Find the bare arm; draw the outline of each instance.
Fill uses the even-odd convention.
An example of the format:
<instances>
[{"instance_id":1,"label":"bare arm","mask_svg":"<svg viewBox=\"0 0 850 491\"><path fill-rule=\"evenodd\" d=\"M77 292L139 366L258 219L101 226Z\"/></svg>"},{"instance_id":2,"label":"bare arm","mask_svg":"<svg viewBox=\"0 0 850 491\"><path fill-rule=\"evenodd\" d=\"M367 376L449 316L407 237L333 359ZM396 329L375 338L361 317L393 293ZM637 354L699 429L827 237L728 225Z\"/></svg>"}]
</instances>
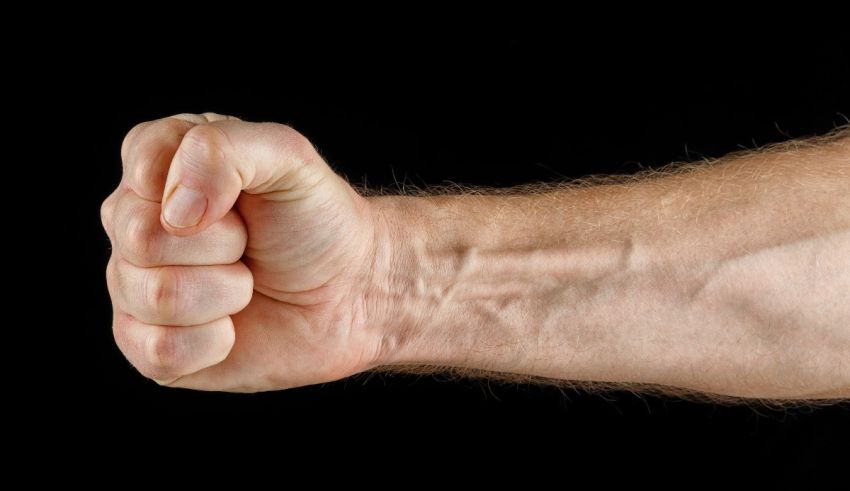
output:
<instances>
[{"instance_id":1,"label":"bare arm","mask_svg":"<svg viewBox=\"0 0 850 491\"><path fill-rule=\"evenodd\" d=\"M564 380L659 385L722 395L765 398L840 398L850 396L850 140L845 136L791 144L613 184L573 187L515 194L373 198L386 217L390 236L383 241L387 248L386 282L376 288L377 305L388 305L384 364L467 368Z\"/></svg>"},{"instance_id":2,"label":"bare arm","mask_svg":"<svg viewBox=\"0 0 850 491\"><path fill-rule=\"evenodd\" d=\"M448 367L577 382L644 384L728 396L793 399L850 398L850 140L846 133L733 156L715 162L608 183L522 188L498 192L435 196L364 197L331 170L304 136L285 126L206 114L175 116L140 124L130 131L122 148L124 179L102 206L102 220L114 247L106 275L114 310L113 329L118 346L143 375L169 386L208 390L247 391L273 390L334 380L377 367Z\"/></svg>"}]
</instances>

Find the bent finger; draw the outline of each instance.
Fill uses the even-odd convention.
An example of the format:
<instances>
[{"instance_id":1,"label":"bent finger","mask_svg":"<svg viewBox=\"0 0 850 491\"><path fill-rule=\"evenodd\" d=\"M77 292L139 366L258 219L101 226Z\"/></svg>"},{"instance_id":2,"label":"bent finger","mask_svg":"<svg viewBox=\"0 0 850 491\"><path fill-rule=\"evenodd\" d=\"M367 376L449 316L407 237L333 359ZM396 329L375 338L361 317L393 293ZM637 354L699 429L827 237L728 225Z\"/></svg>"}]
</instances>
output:
<instances>
[{"instance_id":1,"label":"bent finger","mask_svg":"<svg viewBox=\"0 0 850 491\"><path fill-rule=\"evenodd\" d=\"M232 210L222 219L200 233L192 236L178 237L166 232L160 222L161 204L143 199L129 191L125 191L114 206L115 210L112 218L115 246L121 256L130 263L142 267L170 266L183 265L222 265L235 263L243 255L247 241L247 233L244 223L238 213Z\"/></svg>"},{"instance_id":2,"label":"bent finger","mask_svg":"<svg viewBox=\"0 0 850 491\"><path fill-rule=\"evenodd\" d=\"M253 292L253 278L247 267L241 261L230 265L206 266L171 266L151 268L141 268L119 258L112 260L113 266L108 277L108 284L113 301L125 312L146 323L162 325L189 326L205 323L241 311L250 302Z\"/></svg>"},{"instance_id":3,"label":"bent finger","mask_svg":"<svg viewBox=\"0 0 850 491\"><path fill-rule=\"evenodd\" d=\"M186 327L176 327L146 324L120 311L116 312L113 330L114 337L119 348L131 364L143 375L160 383L169 383L180 377L194 373L217 364L227 357L235 342L235 330L230 317L221 318L205 324Z\"/></svg>"},{"instance_id":4,"label":"bent finger","mask_svg":"<svg viewBox=\"0 0 850 491\"><path fill-rule=\"evenodd\" d=\"M123 177L122 181L124 185L141 197L151 201L161 201L163 191L169 167L183 137L196 123L182 117L168 117L162 119L139 124L129 131L122 144Z\"/></svg>"}]
</instances>

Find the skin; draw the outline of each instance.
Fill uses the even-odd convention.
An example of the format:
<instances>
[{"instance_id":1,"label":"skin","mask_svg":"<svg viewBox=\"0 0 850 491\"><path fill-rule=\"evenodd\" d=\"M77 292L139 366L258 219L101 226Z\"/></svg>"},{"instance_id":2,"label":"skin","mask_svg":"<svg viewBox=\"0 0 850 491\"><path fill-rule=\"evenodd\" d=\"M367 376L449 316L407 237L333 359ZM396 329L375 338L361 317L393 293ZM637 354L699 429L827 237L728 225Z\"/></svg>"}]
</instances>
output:
<instances>
[{"instance_id":1,"label":"skin","mask_svg":"<svg viewBox=\"0 0 850 491\"><path fill-rule=\"evenodd\" d=\"M114 248L106 276L114 309L113 331L119 348L143 375L167 386L222 391L267 391L330 381L382 366L440 366L560 380L642 384L736 397L782 399L850 398L850 163L850 140L845 135L729 157L718 162L613 184L540 188L488 194L364 197L331 170L305 138L287 126L206 115L180 115L138 125L127 136L122 147L124 178L102 206L103 222Z\"/></svg>"}]
</instances>

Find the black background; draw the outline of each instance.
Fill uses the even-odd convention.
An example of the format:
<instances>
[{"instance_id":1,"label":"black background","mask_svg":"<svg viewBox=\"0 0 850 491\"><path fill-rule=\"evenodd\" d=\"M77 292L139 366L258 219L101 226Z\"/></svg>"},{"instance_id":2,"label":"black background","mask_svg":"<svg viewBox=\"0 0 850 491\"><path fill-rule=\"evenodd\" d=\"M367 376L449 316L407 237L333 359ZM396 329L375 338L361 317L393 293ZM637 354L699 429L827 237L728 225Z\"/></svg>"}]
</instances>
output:
<instances>
[{"instance_id":1,"label":"black background","mask_svg":"<svg viewBox=\"0 0 850 491\"><path fill-rule=\"evenodd\" d=\"M718 36L684 36L687 28L650 37L638 31L622 37L506 32L484 36L446 36L434 31L414 39L358 33L321 43L296 36L251 37L236 46L230 40L208 41L193 35L162 48L151 42L156 32L121 47L121 56L114 56L104 37L62 48L55 86L67 109L62 126L72 138L57 144L65 157L54 164L67 199L69 219L56 224L69 247L68 296L75 321L56 343L74 347L74 358L43 393L54 418L86 428L120 428L121 423L163 419L180 424L210 418L241 430L263 422L262 435L308 433L324 428L355 429L398 448L413 447L426 440L471 453L485 441L491 451L508 454L548 448L576 452L618 468L628 462L664 462L664 466L715 472L744 471L764 481L781 481L791 476L819 476L825 468L847 460L848 407L777 409L695 403L622 393L598 395L551 388L422 377L376 375L276 393L235 395L165 389L143 379L125 362L110 336L111 313L103 273L110 250L99 223L99 205L120 179L119 147L124 133L138 122L175 113L210 111L290 124L310 138L333 167L354 182L387 187L451 182L499 186L576 177L592 173L625 173L670 162L720 156L730 151L829 131L850 117L850 57L846 35L794 39L775 34L721 43Z\"/></svg>"}]
</instances>

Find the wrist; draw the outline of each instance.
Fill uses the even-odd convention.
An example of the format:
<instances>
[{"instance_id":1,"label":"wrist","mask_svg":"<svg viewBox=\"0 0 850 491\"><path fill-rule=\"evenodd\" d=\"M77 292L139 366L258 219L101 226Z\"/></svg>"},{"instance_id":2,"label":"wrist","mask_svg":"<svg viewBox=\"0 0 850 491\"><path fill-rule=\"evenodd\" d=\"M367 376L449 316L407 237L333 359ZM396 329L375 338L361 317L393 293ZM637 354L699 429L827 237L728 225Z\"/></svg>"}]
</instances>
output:
<instances>
[{"instance_id":1,"label":"wrist","mask_svg":"<svg viewBox=\"0 0 850 491\"><path fill-rule=\"evenodd\" d=\"M418 353L418 342L427 326L425 321L429 310L428 301L425 292L431 282L427 273L432 267L429 249L436 245L423 239L432 232L428 224L430 218L422 208L421 198L397 196L368 197L369 204L373 213L375 232L372 272L365 294L370 315L370 324L376 327L379 338L379 347L374 365L427 364Z\"/></svg>"}]
</instances>

